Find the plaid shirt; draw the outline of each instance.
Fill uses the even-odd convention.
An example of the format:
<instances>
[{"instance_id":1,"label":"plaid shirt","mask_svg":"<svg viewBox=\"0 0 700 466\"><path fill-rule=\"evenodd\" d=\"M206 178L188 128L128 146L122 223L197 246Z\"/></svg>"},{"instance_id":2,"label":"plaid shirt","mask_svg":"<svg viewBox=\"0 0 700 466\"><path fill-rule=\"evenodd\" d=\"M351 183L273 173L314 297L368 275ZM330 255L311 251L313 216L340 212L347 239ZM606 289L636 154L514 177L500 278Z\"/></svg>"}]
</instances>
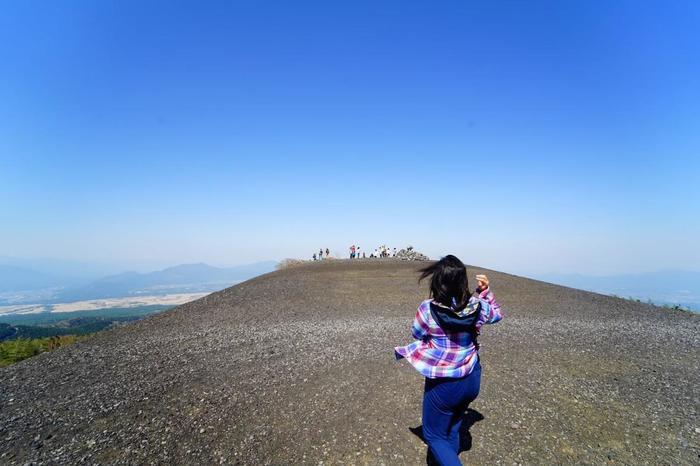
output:
<instances>
[{"instance_id":1,"label":"plaid shirt","mask_svg":"<svg viewBox=\"0 0 700 466\"><path fill-rule=\"evenodd\" d=\"M412 328L412 336L417 340L407 345L395 348L396 359L406 358L423 376L430 378L450 377L455 378L466 376L472 371L478 359L478 349L474 343L473 333L467 332L446 333L432 317L430 309L431 300L425 300L419 307ZM489 288L479 293L478 298L474 295L470 298L467 310L480 313L476 325L477 334L482 325L496 323L502 319L500 307Z\"/></svg>"}]
</instances>

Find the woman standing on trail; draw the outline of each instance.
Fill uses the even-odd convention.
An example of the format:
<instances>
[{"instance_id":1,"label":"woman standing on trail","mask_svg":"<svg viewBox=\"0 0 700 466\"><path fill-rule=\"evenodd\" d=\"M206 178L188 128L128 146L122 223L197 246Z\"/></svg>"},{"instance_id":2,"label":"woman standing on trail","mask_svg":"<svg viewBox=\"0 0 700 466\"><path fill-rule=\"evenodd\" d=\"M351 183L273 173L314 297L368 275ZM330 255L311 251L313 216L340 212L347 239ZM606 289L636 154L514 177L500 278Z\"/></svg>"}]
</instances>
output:
<instances>
[{"instance_id":1,"label":"woman standing on trail","mask_svg":"<svg viewBox=\"0 0 700 466\"><path fill-rule=\"evenodd\" d=\"M420 270L420 280L430 277L430 299L421 302L412 327L412 335L417 341L405 346L395 348L396 359L406 358L425 378L422 418L424 439L428 445L431 454L440 465L461 465L458 455L460 446L459 432L466 407L479 395L481 374L477 338L482 325L499 322L502 317L499 306L489 288L488 278L484 275L476 275L478 284L476 297L469 291L466 267L456 256L448 255L437 262Z\"/></svg>"}]
</instances>

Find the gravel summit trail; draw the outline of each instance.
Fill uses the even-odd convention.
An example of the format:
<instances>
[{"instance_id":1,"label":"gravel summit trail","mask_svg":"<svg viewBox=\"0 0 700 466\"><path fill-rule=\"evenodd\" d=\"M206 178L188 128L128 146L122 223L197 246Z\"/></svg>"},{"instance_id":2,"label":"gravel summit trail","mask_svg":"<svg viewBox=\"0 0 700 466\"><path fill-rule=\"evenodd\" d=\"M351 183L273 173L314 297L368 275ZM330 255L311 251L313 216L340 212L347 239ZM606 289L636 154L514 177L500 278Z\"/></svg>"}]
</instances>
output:
<instances>
[{"instance_id":1,"label":"gravel summit trail","mask_svg":"<svg viewBox=\"0 0 700 466\"><path fill-rule=\"evenodd\" d=\"M419 302L427 297L426 284L418 285L415 270L426 263L389 260L329 260L273 272L127 326L99 334L87 340L0 370L0 464L328 464L425 464L426 448L418 435L423 379L406 361L395 362L392 347L411 342L410 326ZM469 277L485 272L504 311L503 322L483 328L480 340L483 369L481 394L468 411L461 460L466 464L700 464L700 344L700 315L589 293L470 266Z\"/></svg>"}]
</instances>

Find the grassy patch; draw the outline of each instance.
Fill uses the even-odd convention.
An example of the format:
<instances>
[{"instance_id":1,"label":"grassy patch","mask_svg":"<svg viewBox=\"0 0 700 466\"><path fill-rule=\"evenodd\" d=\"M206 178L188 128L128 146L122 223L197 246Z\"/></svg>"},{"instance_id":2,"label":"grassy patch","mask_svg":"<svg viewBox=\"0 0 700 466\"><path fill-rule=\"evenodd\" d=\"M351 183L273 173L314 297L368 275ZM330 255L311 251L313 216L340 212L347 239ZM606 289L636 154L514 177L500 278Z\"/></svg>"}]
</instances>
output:
<instances>
[{"instance_id":1,"label":"grassy patch","mask_svg":"<svg viewBox=\"0 0 700 466\"><path fill-rule=\"evenodd\" d=\"M4 367L47 351L72 344L87 337L84 336L66 335L64 336L56 336L48 338L30 339L19 339L2 342L0 342L0 367Z\"/></svg>"}]
</instances>

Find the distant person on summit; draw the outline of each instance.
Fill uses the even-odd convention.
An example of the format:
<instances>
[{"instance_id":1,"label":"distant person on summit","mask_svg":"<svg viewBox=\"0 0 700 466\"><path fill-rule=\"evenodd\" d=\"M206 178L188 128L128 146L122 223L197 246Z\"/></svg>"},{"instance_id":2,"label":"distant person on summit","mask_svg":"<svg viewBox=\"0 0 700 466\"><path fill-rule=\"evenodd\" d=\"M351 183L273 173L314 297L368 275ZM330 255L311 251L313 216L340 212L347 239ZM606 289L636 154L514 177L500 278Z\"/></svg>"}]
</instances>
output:
<instances>
[{"instance_id":1,"label":"distant person on summit","mask_svg":"<svg viewBox=\"0 0 700 466\"><path fill-rule=\"evenodd\" d=\"M481 374L477 339L482 325L496 323L502 319L500 307L489 287L489 281L486 275L475 275L478 283L475 296L469 291L466 266L454 255L447 255L437 262L422 269L419 281L430 277L430 298L420 304L412 326L412 336L417 340L408 345L395 348L396 359L406 358L425 378L422 413L423 437L429 448L429 453L440 465L453 466L461 465L458 455L460 446L459 433L464 413L469 405L479 395Z\"/></svg>"}]
</instances>

